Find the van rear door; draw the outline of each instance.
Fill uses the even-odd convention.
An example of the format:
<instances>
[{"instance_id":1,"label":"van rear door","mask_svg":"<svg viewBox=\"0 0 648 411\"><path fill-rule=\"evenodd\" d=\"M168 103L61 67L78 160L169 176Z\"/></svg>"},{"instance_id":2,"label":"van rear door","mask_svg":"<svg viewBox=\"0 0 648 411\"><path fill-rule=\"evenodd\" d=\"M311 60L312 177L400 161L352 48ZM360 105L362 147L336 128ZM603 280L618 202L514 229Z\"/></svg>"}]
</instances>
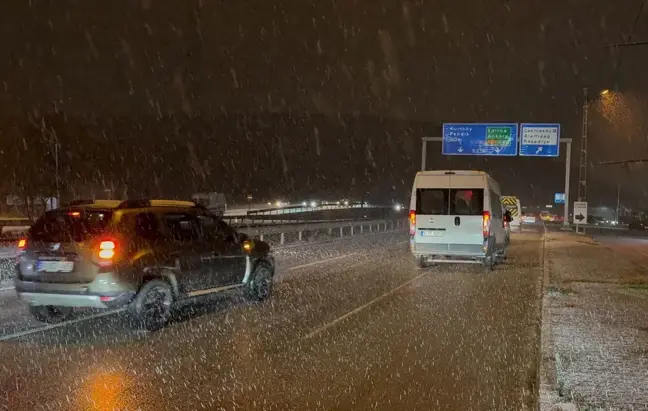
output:
<instances>
[{"instance_id":1,"label":"van rear door","mask_svg":"<svg viewBox=\"0 0 648 411\"><path fill-rule=\"evenodd\" d=\"M418 244L446 244L452 228L452 218L448 215L449 205L449 188L416 188L416 221L415 242Z\"/></svg>"},{"instance_id":2,"label":"van rear door","mask_svg":"<svg viewBox=\"0 0 648 411\"><path fill-rule=\"evenodd\" d=\"M441 252L446 251L451 254L455 251L459 253L472 252L479 253L483 244L484 185L481 176L464 176L448 174L446 184L438 184L439 188L427 186L423 181L416 187L416 220L414 238L418 250L418 245L423 245L422 250ZM436 182L441 183L437 177Z\"/></svg>"},{"instance_id":3,"label":"van rear door","mask_svg":"<svg viewBox=\"0 0 648 411\"><path fill-rule=\"evenodd\" d=\"M484 188L473 187L467 188L454 188L450 190L450 211L449 213L453 223L452 241L447 241L452 244L464 244L478 246L483 246L484 241L483 232Z\"/></svg>"}]
</instances>

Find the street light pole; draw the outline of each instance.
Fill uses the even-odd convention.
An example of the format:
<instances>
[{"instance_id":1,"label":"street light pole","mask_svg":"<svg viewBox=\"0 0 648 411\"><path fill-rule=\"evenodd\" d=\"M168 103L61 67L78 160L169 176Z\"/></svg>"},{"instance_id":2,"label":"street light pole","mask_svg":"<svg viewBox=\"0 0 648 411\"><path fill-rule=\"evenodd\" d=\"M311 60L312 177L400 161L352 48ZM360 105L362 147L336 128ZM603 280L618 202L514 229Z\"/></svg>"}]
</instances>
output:
<instances>
[{"instance_id":1,"label":"street light pole","mask_svg":"<svg viewBox=\"0 0 648 411\"><path fill-rule=\"evenodd\" d=\"M587 87L583 88L584 98L582 112L582 126L581 145L579 165L578 201L586 201L587 195L587 149L588 127L588 108L589 104L588 97L588 92Z\"/></svg>"}]
</instances>

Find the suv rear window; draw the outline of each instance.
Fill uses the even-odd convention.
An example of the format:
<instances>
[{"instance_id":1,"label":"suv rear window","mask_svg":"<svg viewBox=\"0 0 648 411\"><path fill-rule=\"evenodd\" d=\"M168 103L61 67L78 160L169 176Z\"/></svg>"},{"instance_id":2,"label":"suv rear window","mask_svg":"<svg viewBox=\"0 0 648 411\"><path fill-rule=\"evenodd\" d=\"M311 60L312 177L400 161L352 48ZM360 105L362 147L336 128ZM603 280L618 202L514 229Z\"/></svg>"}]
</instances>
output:
<instances>
[{"instance_id":1,"label":"suv rear window","mask_svg":"<svg viewBox=\"0 0 648 411\"><path fill-rule=\"evenodd\" d=\"M30 238L36 241L51 242L67 242L72 241L79 242L100 234L104 233L112 217L112 211L108 210L89 210L55 210L46 212L43 216L39 218L29 231Z\"/></svg>"},{"instance_id":2,"label":"suv rear window","mask_svg":"<svg viewBox=\"0 0 648 411\"><path fill-rule=\"evenodd\" d=\"M462 216L475 215L482 215L483 211L484 193L484 189L417 189L416 210L416 214L427 215L458 215Z\"/></svg>"}]
</instances>

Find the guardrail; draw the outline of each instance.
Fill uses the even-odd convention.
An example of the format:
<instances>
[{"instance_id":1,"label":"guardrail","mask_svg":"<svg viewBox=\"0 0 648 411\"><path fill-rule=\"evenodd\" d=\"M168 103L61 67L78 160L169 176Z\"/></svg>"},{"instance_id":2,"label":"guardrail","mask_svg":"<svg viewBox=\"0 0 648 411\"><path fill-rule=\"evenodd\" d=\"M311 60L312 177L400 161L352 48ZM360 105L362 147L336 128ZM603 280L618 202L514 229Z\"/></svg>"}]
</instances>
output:
<instances>
[{"instance_id":1,"label":"guardrail","mask_svg":"<svg viewBox=\"0 0 648 411\"><path fill-rule=\"evenodd\" d=\"M336 222L328 222L275 225L271 226L239 228L238 231L259 239L263 241L270 237L280 244L284 244L290 240L302 241L305 235L312 237L322 234L332 237L336 237L340 238L368 233L379 232L401 229L406 227L406 220L400 219L382 219L380 220L359 220Z\"/></svg>"}]
</instances>

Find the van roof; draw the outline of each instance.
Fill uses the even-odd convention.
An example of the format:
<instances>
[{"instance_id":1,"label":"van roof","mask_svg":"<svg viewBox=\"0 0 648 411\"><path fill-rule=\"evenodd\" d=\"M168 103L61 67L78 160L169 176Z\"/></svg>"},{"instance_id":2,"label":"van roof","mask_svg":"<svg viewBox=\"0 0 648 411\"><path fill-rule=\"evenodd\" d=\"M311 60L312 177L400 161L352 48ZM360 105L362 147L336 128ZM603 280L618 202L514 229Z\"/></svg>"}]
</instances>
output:
<instances>
[{"instance_id":1,"label":"van roof","mask_svg":"<svg viewBox=\"0 0 648 411\"><path fill-rule=\"evenodd\" d=\"M416 175L425 176L432 176L452 174L457 175L487 176L488 175L485 171L471 170L429 170L427 171L419 171Z\"/></svg>"}]
</instances>

